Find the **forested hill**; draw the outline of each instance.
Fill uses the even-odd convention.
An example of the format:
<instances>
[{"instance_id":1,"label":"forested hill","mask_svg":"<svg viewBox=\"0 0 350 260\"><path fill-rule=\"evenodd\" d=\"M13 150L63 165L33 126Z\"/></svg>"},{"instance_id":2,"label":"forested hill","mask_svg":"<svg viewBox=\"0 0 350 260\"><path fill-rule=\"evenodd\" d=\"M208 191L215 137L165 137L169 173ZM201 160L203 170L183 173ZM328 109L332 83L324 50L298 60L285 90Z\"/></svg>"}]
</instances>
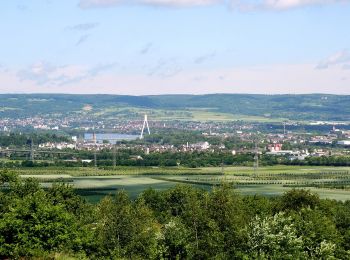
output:
<instances>
[{"instance_id":1,"label":"forested hill","mask_svg":"<svg viewBox=\"0 0 350 260\"><path fill-rule=\"evenodd\" d=\"M189 109L203 109L209 111L254 116L261 116L271 118L287 118L295 120L327 120L350 121L350 95L337 95L319 94L297 95L266 95L244 94L220 94L198 95L174 95L140 96L102 95L79 95L57 94L4 94L0 96L0 116L5 117L19 117L55 113L64 114L81 111L85 108L92 108L97 111L113 107L130 107L156 109L184 110Z\"/></svg>"}]
</instances>

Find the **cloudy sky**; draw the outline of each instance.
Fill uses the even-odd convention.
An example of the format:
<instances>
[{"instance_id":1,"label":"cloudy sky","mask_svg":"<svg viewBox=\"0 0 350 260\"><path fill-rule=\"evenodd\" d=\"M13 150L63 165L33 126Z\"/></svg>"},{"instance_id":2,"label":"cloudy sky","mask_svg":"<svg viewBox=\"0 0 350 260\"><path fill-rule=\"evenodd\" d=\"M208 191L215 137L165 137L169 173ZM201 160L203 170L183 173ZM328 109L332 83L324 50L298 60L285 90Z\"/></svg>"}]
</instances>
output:
<instances>
[{"instance_id":1,"label":"cloudy sky","mask_svg":"<svg viewBox=\"0 0 350 260\"><path fill-rule=\"evenodd\" d=\"M0 93L104 93L140 95L147 94L182 93L323 93L350 94L350 0L29 0L0 0Z\"/></svg>"}]
</instances>

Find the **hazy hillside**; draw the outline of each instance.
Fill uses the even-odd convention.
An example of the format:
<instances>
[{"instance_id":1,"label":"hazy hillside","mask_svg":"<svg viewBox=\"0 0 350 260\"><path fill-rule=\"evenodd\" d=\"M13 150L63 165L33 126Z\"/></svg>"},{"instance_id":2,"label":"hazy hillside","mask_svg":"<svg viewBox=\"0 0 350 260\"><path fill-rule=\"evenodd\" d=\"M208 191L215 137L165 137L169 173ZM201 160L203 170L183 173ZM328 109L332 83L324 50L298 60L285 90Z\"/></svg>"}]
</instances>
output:
<instances>
[{"instance_id":1,"label":"hazy hillside","mask_svg":"<svg viewBox=\"0 0 350 260\"><path fill-rule=\"evenodd\" d=\"M329 120L350 121L350 96L317 94L303 95L264 95L230 94L190 95L170 95L148 96L129 96L107 95L76 95L54 94L32 94L28 95L18 94L6 94L0 96L0 116L5 117L19 117L46 114L67 114L82 111L85 106L90 105L95 112L108 108L119 107L134 107L156 109L184 110L189 109L202 109L213 112L218 112L254 116L261 116L269 118L285 118L301 120Z\"/></svg>"}]
</instances>

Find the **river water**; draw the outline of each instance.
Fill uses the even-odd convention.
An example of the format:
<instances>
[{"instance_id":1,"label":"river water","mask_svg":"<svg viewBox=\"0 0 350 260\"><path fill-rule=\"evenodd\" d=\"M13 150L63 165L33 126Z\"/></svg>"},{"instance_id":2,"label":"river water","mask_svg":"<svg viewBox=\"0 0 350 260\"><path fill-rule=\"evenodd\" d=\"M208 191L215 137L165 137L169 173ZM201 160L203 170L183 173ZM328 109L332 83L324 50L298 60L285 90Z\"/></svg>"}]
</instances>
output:
<instances>
[{"instance_id":1,"label":"river water","mask_svg":"<svg viewBox=\"0 0 350 260\"><path fill-rule=\"evenodd\" d=\"M135 140L140 136L136 135L123 134L113 133L96 133L96 140L98 143L102 143L104 139L105 140L106 140L110 143L115 144L117 141L128 140L126 141ZM87 141L92 141L93 139L93 134L91 133L85 133L84 136L84 140Z\"/></svg>"}]
</instances>

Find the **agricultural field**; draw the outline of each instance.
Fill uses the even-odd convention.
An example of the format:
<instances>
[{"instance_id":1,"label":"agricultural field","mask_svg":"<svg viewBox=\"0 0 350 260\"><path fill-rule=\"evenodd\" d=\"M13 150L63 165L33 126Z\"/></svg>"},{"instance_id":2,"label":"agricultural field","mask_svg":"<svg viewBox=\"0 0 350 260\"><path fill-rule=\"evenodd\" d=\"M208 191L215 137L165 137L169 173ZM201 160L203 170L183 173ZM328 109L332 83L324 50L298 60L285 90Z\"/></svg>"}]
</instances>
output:
<instances>
[{"instance_id":1,"label":"agricultural field","mask_svg":"<svg viewBox=\"0 0 350 260\"><path fill-rule=\"evenodd\" d=\"M214 109L208 108L192 108L172 110L159 109L155 109L132 107L108 107L92 113L96 117L112 118L116 118L116 115L119 119L122 118L129 119L131 118L138 119L142 118L143 114L147 113L152 120L170 120L193 121L199 121L203 122L208 121L234 121L257 122L282 122L288 119L284 118L272 118L261 116L256 116L239 114L235 114L222 112L212 111Z\"/></svg>"},{"instance_id":2,"label":"agricultural field","mask_svg":"<svg viewBox=\"0 0 350 260\"><path fill-rule=\"evenodd\" d=\"M319 194L321 198L326 198L340 200L346 200L350 198L350 167L328 167L275 166L271 167L262 167L255 171L251 168L247 167L226 167L194 168L168 167L164 168L150 167L117 167L116 169L83 168L43 168L21 169L16 170L22 178L26 178L30 177L38 179L43 186L47 187L57 181L71 184L76 189L77 193L85 197L89 200L95 202L107 194L113 194L118 190L124 189L134 198L145 189L152 188L159 190L164 190L169 188L178 184L186 184L209 190L213 187L219 185L224 182L229 183L241 193L249 195L259 194L266 196L277 196L293 188L300 188L309 189Z\"/></svg>"},{"instance_id":3,"label":"agricultural field","mask_svg":"<svg viewBox=\"0 0 350 260\"><path fill-rule=\"evenodd\" d=\"M195 121L199 121L203 122L208 121L236 121L255 122L282 122L287 119L279 118L272 118L260 116L257 116L238 114L223 113L201 110L190 110L192 117L188 119L190 119Z\"/></svg>"},{"instance_id":4,"label":"agricultural field","mask_svg":"<svg viewBox=\"0 0 350 260\"><path fill-rule=\"evenodd\" d=\"M251 167L238 167L230 166L223 169L225 174L241 174L239 173L252 174L256 173L260 174L267 173L271 174L292 173L314 173L328 171L350 171L350 167L344 167L322 166L298 166L278 165L273 166L269 166L259 167L256 171ZM220 168L210 167L205 168L200 168L202 171L207 172L218 171Z\"/></svg>"},{"instance_id":5,"label":"agricultural field","mask_svg":"<svg viewBox=\"0 0 350 260\"><path fill-rule=\"evenodd\" d=\"M86 167L45 167L19 168L14 170L21 175L56 175L58 176L64 174L69 175L74 177L85 176L100 176L123 175L164 175L169 175L200 174L202 173L219 174L221 168L209 168L205 170L201 168L195 168L173 167L137 167L119 166L115 168L109 167L102 168Z\"/></svg>"},{"instance_id":6,"label":"agricultural field","mask_svg":"<svg viewBox=\"0 0 350 260\"><path fill-rule=\"evenodd\" d=\"M35 94L27 95L3 94L0 100L0 114L5 117L34 116L44 113L48 115L59 114L68 114L73 112L98 116L106 118L116 116L121 119L124 116L136 115L135 113L155 112L157 118L164 116L164 111L173 112L173 117L166 117L166 119L183 118L202 118L209 121L211 117L224 119L233 116L242 115L248 119L277 120L281 117L285 119L301 121L307 120L346 121L350 121L349 114L349 96L317 94L307 95L258 95L236 94L187 95L132 96L102 95L69 95L47 94Z\"/></svg>"},{"instance_id":7,"label":"agricultural field","mask_svg":"<svg viewBox=\"0 0 350 260\"><path fill-rule=\"evenodd\" d=\"M87 167L39 167L17 168L14 170L21 175L47 175L51 174L55 175L67 174L73 176L98 176L121 175L145 175L149 174L156 175L172 175L211 174L216 175L224 173L225 175L246 174L256 174L254 173L262 174L267 173L271 174L292 173L314 173L328 171L350 171L350 167L315 166L293 166L279 165L273 166L259 167L256 172L252 167L237 167L233 166L225 167L203 167L197 168L175 167L145 167L123 166L117 166L116 168L108 167L101 168Z\"/></svg>"}]
</instances>

